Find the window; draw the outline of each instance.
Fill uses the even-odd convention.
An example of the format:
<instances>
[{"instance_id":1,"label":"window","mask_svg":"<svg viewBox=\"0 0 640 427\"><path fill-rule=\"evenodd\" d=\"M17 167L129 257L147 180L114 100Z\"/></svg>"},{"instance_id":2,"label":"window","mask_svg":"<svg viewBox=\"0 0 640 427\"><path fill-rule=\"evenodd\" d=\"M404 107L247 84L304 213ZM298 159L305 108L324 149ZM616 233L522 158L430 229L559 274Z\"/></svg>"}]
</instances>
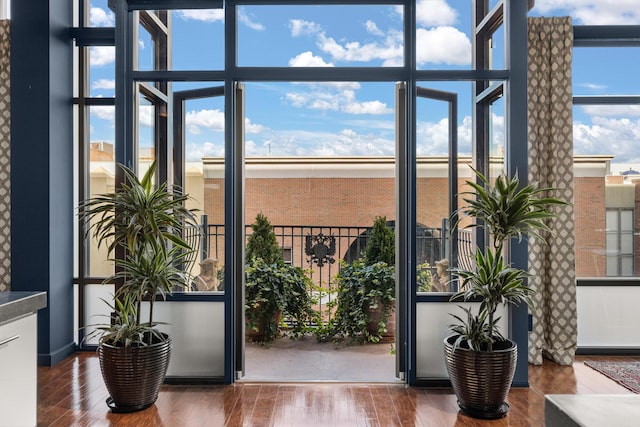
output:
<instances>
[{"instance_id":1,"label":"window","mask_svg":"<svg viewBox=\"0 0 640 427\"><path fill-rule=\"evenodd\" d=\"M606 276L631 276L635 275L634 262L634 236L633 227L634 209L614 209L606 210Z\"/></svg>"}]
</instances>

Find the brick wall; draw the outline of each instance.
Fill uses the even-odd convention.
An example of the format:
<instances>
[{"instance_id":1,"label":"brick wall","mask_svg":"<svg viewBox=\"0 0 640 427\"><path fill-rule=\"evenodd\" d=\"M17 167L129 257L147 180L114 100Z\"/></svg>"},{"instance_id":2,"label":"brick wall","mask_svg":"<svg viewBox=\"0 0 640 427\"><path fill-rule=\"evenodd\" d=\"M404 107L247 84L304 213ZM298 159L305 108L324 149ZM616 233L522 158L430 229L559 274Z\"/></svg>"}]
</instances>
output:
<instances>
[{"instance_id":1,"label":"brick wall","mask_svg":"<svg viewBox=\"0 0 640 427\"><path fill-rule=\"evenodd\" d=\"M605 216L606 212L605 203L605 180L601 177L577 177L574 181L575 242L576 266L576 276L581 277L601 277L606 275L606 260L605 255L606 237Z\"/></svg>"},{"instance_id":2,"label":"brick wall","mask_svg":"<svg viewBox=\"0 0 640 427\"><path fill-rule=\"evenodd\" d=\"M245 222L251 224L258 212L263 212L273 225L371 226L376 216L386 216L388 220L395 220L395 186L393 178L247 178L246 183L246 199ZM606 275L605 245L605 180L601 177L587 178L579 177L575 179L576 269L578 277L596 277ZM440 227L448 211L448 186L446 178L418 178L417 187L417 222L428 227ZM209 217L209 222L222 224L224 216L223 207L224 181L217 178L207 178L205 182L205 212ZM461 179L460 186L465 180Z\"/></svg>"}]
</instances>

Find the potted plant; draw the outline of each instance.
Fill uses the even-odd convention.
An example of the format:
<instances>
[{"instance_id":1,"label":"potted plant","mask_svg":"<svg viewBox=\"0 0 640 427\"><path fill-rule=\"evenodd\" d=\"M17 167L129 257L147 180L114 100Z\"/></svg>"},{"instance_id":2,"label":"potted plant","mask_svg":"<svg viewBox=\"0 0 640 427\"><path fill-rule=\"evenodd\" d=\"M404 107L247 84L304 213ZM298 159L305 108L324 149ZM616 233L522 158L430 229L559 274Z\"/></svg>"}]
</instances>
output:
<instances>
[{"instance_id":1,"label":"potted plant","mask_svg":"<svg viewBox=\"0 0 640 427\"><path fill-rule=\"evenodd\" d=\"M461 409L468 415L479 418L499 418L507 414L508 405L505 401L514 375L517 352L516 343L504 337L499 330L496 309L503 304L531 304L531 297L534 291L527 284L528 272L512 267L505 258L506 245L513 238L521 240L527 236L544 240L543 233L550 230L546 221L555 216L550 210L551 206L564 205L564 201L548 196L553 189L545 188L539 189L533 184L521 186L517 176L510 177L503 175L498 176L493 184L481 173L474 169L478 182L466 181L473 191L462 193L469 196L463 199L467 203L456 212L458 222L468 216L475 221L467 227L481 227L490 242L485 248L476 248L474 269L450 268L459 285L458 292L452 296L451 301L480 301L477 313L469 308L463 308L465 315L452 315L459 323L451 326L453 334L444 339L444 347L446 366Z\"/></svg>"},{"instance_id":2,"label":"potted plant","mask_svg":"<svg viewBox=\"0 0 640 427\"><path fill-rule=\"evenodd\" d=\"M389 342L395 340L395 236L393 231L386 223L386 217L375 217L374 224L366 244L363 258L354 261L350 264L343 262L336 278L338 287L336 312L329 327L330 331L329 335L347 337L352 341L361 342Z\"/></svg>"},{"instance_id":3,"label":"potted plant","mask_svg":"<svg viewBox=\"0 0 640 427\"><path fill-rule=\"evenodd\" d=\"M245 276L245 300L246 335L252 341L266 343L274 340L279 334L286 319L290 321L290 328L287 330L291 337L299 337L310 329L311 325L318 322L318 314L313 307L315 302L310 293L313 286L311 279L302 268L286 264L271 225L265 215L259 213L252 227L253 232L247 239Z\"/></svg>"},{"instance_id":4,"label":"potted plant","mask_svg":"<svg viewBox=\"0 0 640 427\"><path fill-rule=\"evenodd\" d=\"M90 336L98 335L98 352L104 380L110 395L107 402L114 412L130 412L144 409L154 403L164 379L170 358L171 340L167 334L159 331L153 317L154 302L159 298L163 299L177 289L192 285L192 277L183 267L194 251L181 237L186 227L197 227L196 217L193 211L183 207L188 197L175 188L169 188L165 181L155 188L153 182L156 166L154 161L140 181L133 171L122 165L116 165L122 170L124 179L112 193L98 195L79 204L79 216L84 222L87 236L92 235L97 241L99 247L106 244L110 258L115 262L115 273L103 282L116 284L114 303L107 302L112 310L110 323L98 326ZM148 301L149 313L146 319L141 318L142 301Z\"/></svg>"}]
</instances>

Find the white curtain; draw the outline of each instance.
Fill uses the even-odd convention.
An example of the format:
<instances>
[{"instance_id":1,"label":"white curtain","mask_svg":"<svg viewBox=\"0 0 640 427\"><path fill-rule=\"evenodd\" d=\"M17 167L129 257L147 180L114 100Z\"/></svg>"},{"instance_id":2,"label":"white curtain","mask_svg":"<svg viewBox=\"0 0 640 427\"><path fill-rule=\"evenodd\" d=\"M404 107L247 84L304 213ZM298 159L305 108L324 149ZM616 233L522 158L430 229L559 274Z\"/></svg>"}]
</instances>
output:
<instances>
[{"instance_id":1,"label":"white curtain","mask_svg":"<svg viewBox=\"0 0 640 427\"><path fill-rule=\"evenodd\" d=\"M571 67L572 63L573 33L571 17L547 18L529 17L528 34L528 72L529 180L543 187L555 188L554 196L573 204L573 136ZM533 329L529 337L529 363L541 364L544 357L557 363L567 365L573 363L577 344L574 217L572 205L555 209L558 218L549 221L552 232L547 235L548 244L533 242L529 244L529 269L532 276L529 281L536 290L533 312Z\"/></svg>"}]
</instances>

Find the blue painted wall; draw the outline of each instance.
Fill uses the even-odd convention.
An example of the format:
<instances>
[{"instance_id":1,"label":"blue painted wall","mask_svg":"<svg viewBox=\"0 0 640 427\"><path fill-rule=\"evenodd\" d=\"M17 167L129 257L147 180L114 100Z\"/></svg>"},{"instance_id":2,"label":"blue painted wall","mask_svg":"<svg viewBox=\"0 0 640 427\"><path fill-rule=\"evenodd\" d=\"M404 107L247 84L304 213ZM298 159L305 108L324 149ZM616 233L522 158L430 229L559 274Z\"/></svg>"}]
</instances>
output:
<instances>
[{"instance_id":1,"label":"blue painted wall","mask_svg":"<svg viewBox=\"0 0 640 427\"><path fill-rule=\"evenodd\" d=\"M53 365L75 350L73 334L73 188L72 78L73 74L72 43L68 30L72 25L72 0L20 0L11 3L11 173L11 291L47 291L49 305L38 313L38 364Z\"/></svg>"}]
</instances>

